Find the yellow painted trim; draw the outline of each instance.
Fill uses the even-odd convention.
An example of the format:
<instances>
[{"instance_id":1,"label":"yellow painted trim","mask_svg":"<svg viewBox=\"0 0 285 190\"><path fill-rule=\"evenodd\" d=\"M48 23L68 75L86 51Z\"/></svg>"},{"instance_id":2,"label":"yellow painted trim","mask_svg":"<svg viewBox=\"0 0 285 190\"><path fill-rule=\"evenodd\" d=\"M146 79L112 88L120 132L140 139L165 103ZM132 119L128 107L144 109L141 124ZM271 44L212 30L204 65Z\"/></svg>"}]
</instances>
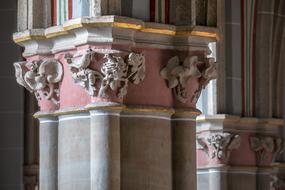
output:
<instances>
[{"instance_id":1,"label":"yellow painted trim","mask_svg":"<svg viewBox=\"0 0 285 190\"><path fill-rule=\"evenodd\" d=\"M63 27L65 31L67 31L79 28L83 27L83 24L79 23L80 24L74 24L66 26Z\"/></svg>"},{"instance_id":2,"label":"yellow painted trim","mask_svg":"<svg viewBox=\"0 0 285 190\"><path fill-rule=\"evenodd\" d=\"M175 114L173 115L175 116L179 116L177 117L182 116L197 116L201 115L201 112L197 110L198 111L182 111L176 110Z\"/></svg>"},{"instance_id":3,"label":"yellow painted trim","mask_svg":"<svg viewBox=\"0 0 285 190\"><path fill-rule=\"evenodd\" d=\"M126 23L116 22L100 22L98 23L82 23L69 25L64 27L64 30L68 31L71 30L83 27L83 26L92 27L114 27L123 28L139 30L143 27L140 25Z\"/></svg>"},{"instance_id":4,"label":"yellow painted trim","mask_svg":"<svg viewBox=\"0 0 285 190\"><path fill-rule=\"evenodd\" d=\"M99 106L93 105L95 106L89 105L91 106L87 106L86 109L90 111L91 110L96 110L111 111L122 111L125 107L126 106L120 105L113 105L107 106L109 105L105 106Z\"/></svg>"},{"instance_id":5,"label":"yellow painted trim","mask_svg":"<svg viewBox=\"0 0 285 190\"><path fill-rule=\"evenodd\" d=\"M14 41L15 43L19 43L24 41L33 40L43 40L47 38L45 36L35 35L29 35L27 36L22 37L18 38L15 38Z\"/></svg>"},{"instance_id":6,"label":"yellow painted trim","mask_svg":"<svg viewBox=\"0 0 285 190\"><path fill-rule=\"evenodd\" d=\"M171 115L174 114L174 110L170 108L137 108L127 107L123 110L126 112L133 113L139 113L137 112L144 113L160 113L167 114Z\"/></svg>"},{"instance_id":7,"label":"yellow painted trim","mask_svg":"<svg viewBox=\"0 0 285 190\"><path fill-rule=\"evenodd\" d=\"M176 33L174 30L160 29L148 28L144 28L140 31L147 33L154 33L158 34L171 35L173 36L177 34Z\"/></svg>"},{"instance_id":8,"label":"yellow painted trim","mask_svg":"<svg viewBox=\"0 0 285 190\"><path fill-rule=\"evenodd\" d=\"M60 36L69 34L65 31L60 31L62 32L56 32L47 34L46 37L47 38L51 38Z\"/></svg>"},{"instance_id":9,"label":"yellow painted trim","mask_svg":"<svg viewBox=\"0 0 285 190\"><path fill-rule=\"evenodd\" d=\"M57 116L74 114L79 113L86 113L91 110L113 111L122 111L130 113L158 113L171 115L178 116L197 116L201 114L201 112L197 110L198 111L192 110L194 111L181 110L172 108L154 107L139 107L141 106L134 107L130 107L123 105L113 105L107 106L109 105L103 106L93 106L92 105L88 106L79 108L73 108L64 110L59 110L48 112L38 112L34 114L34 118L54 117Z\"/></svg>"},{"instance_id":10,"label":"yellow painted trim","mask_svg":"<svg viewBox=\"0 0 285 190\"><path fill-rule=\"evenodd\" d=\"M217 37L218 37L216 33L215 32L211 32L197 31L179 31L175 34L181 36L193 36L206 37L218 39Z\"/></svg>"},{"instance_id":11,"label":"yellow painted trim","mask_svg":"<svg viewBox=\"0 0 285 190\"><path fill-rule=\"evenodd\" d=\"M142 26L140 25L134 24L124 23L118 22L114 22L113 25L115 27L124 28L128 29L141 30L142 28Z\"/></svg>"},{"instance_id":12,"label":"yellow painted trim","mask_svg":"<svg viewBox=\"0 0 285 190\"><path fill-rule=\"evenodd\" d=\"M54 111L47 112L43 112L39 111L40 112L37 112L32 116L37 119L51 117L55 117L56 115L55 116Z\"/></svg>"}]
</instances>

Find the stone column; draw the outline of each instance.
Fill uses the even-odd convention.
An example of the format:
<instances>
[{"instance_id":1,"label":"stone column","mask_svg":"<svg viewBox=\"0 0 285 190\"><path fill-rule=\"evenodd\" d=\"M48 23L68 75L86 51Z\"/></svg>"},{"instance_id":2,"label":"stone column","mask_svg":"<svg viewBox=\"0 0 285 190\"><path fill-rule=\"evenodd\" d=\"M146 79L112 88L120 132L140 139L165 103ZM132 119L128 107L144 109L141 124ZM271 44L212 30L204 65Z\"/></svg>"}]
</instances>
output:
<instances>
[{"instance_id":1,"label":"stone column","mask_svg":"<svg viewBox=\"0 0 285 190\"><path fill-rule=\"evenodd\" d=\"M177 25L195 25L195 1L193 0L170 0L171 9L170 10L170 23Z\"/></svg>"},{"instance_id":2,"label":"stone column","mask_svg":"<svg viewBox=\"0 0 285 190\"><path fill-rule=\"evenodd\" d=\"M90 127L91 147L91 158L90 162L91 174L91 190L101 189L102 190L120 190L120 183L121 185L120 176L121 158L120 149L121 145L120 144L120 112L122 108L118 105L110 103L112 104L98 105L92 105L89 107L90 111L91 121Z\"/></svg>"},{"instance_id":3,"label":"stone column","mask_svg":"<svg viewBox=\"0 0 285 190\"><path fill-rule=\"evenodd\" d=\"M70 113L67 111L63 111L63 110L57 113L60 114L59 119L58 142L58 189L63 190L78 190L76 189L86 190L90 189L90 118L89 113Z\"/></svg>"},{"instance_id":4,"label":"stone column","mask_svg":"<svg viewBox=\"0 0 285 190\"><path fill-rule=\"evenodd\" d=\"M121 118L121 159L122 157L121 165L122 189L127 190L138 189L142 190L146 188L159 190L168 189L172 189L172 157L171 120L172 110L165 109L161 107L149 106L131 106L122 113Z\"/></svg>"},{"instance_id":5,"label":"stone column","mask_svg":"<svg viewBox=\"0 0 285 190\"><path fill-rule=\"evenodd\" d=\"M40 144L40 187L39 185L40 190L57 190L58 188L58 122L57 117L49 116L39 116L40 126L40 140L39 138Z\"/></svg>"},{"instance_id":6,"label":"stone column","mask_svg":"<svg viewBox=\"0 0 285 190\"><path fill-rule=\"evenodd\" d=\"M133 0L90 0L90 16L94 16L111 15L130 16L132 16L132 11L133 9L132 4Z\"/></svg>"},{"instance_id":7,"label":"stone column","mask_svg":"<svg viewBox=\"0 0 285 190\"><path fill-rule=\"evenodd\" d=\"M216 78L216 64L212 58L208 58L209 51L208 44L215 40L216 33L208 31L197 31L193 33L185 28L179 28L180 33L176 33L176 26L151 23L145 23L141 20L117 16L99 16L90 18L86 17L71 20L60 26L44 29L31 30L14 34L14 40L25 48L23 55L27 58L27 61L15 63L17 82L36 95L41 110L38 115L58 116L58 145L57 170L54 174L58 174L57 186L59 190L134 190L173 190L196 189L195 160L195 117L201 113L195 107L201 91L208 83L212 79ZM41 156L41 162L49 162L50 158ZM43 135L48 132L43 131ZM45 182L45 178L40 179ZM41 173L46 172L42 169Z\"/></svg>"},{"instance_id":8,"label":"stone column","mask_svg":"<svg viewBox=\"0 0 285 190\"><path fill-rule=\"evenodd\" d=\"M176 110L175 114L172 117L172 139L173 143L172 148L172 154L173 162L172 160L173 168L173 190L195 190L196 188L196 140L195 136L196 134L196 117L199 112L192 110L192 113L189 109L188 111L184 110Z\"/></svg>"}]
</instances>

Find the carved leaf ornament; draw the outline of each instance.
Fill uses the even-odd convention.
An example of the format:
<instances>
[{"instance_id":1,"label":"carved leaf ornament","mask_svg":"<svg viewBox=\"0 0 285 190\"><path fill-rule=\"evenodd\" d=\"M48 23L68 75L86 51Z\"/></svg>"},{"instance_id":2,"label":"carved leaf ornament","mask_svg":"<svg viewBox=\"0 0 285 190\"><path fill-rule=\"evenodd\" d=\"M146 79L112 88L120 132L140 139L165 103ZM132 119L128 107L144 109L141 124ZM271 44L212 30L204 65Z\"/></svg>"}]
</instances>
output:
<instances>
[{"instance_id":1,"label":"carved leaf ornament","mask_svg":"<svg viewBox=\"0 0 285 190\"><path fill-rule=\"evenodd\" d=\"M258 136L253 136L249 138L251 148L256 154L257 164L259 164L265 159L266 153L272 153L273 155L273 159L272 157L273 161L279 153L280 154L283 150L283 140L280 138L266 137L262 136L256 137Z\"/></svg>"},{"instance_id":2,"label":"carved leaf ornament","mask_svg":"<svg viewBox=\"0 0 285 190\"><path fill-rule=\"evenodd\" d=\"M197 139L197 148L198 150L202 150L212 159L216 158L220 160L227 161L230 155L231 150L233 150L239 148L241 141L240 135L236 135L228 133L212 133L205 136L198 136Z\"/></svg>"},{"instance_id":3,"label":"carved leaf ornament","mask_svg":"<svg viewBox=\"0 0 285 190\"><path fill-rule=\"evenodd\" d=\"M50 100L55 104L59 104L59 92L58 83L62 80L63 74L63 68L60 62L54 59L50 59L48 60L44 60L24 62L18 62L14 63L16 79L18 83L24 87L32 93L34 93L37 99L40 100L43 98Z\"/></svg>"},{"instance_id":4,"label":"carved leaf ornament","mask_svg":"<svg viewBox=\"0 0 285 190\"><path fill-rule=\"evenodd\" d=\"M186 87L187 87L187 83L190 79L195 78L199 79L199 87L192 99L196 102L199 96L202 89L208 84L210 80L215 79L217 76L215 63L213 58L208 59L204 62L199 61L197 56L189 56L181 63L177 55L169 60L167 65L162 69L160 73L161 77L167 81L168 88L173 89L175 96L180 102L185 103L187 102L188 98ZM199 66L204 65L203 69Z\"/></svg>"},{"instance_id":5,"label":"carved leaf ornament","mask_svg":"<svg viewBox=\"0 0 285 190\"><path fill-rule=\"evenodd\" d=\"M107 97L107 90L110 89L113 91L117 91L117 96L122 99L127 93L127 89L129 81L130 82L137 84L144 80L145 76L145 59L144 54L130 53L127 58L123 58L122 56L118 56L111 53L105 53L101 61L103 62L100 70L93 69L89 67L93 60L98 66L100 61L95 61L94 56L101 53L94 52L91 48L82 53L84 54L71 56L72 55L66 55L67 62L73 78L75 82L84 88L88 91L89 95L94 96L103 97Z\"/></svg>"}]
</instances>

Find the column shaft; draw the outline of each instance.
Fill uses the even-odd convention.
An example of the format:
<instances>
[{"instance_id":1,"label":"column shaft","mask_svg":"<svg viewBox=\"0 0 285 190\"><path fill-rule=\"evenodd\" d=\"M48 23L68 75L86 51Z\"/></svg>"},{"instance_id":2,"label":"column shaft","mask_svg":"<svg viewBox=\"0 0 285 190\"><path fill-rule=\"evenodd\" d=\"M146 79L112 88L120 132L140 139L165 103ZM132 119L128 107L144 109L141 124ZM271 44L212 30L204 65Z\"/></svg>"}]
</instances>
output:
<instances>
[{"instance_id":1,"label":"column shaft","mask_svg":"<svg viewBox=\"0 0 285 190\"><path fill-rule=\"evenodd\" d=\"M58 123L57 118L53 117L48 117L50 118L40 118L40 172L40 190L57 190L58 188L57 184L58 185L57 181L58 177L57 167L58 151Z\"/></svg>"},{"instance_id":2,"label":"column shaft","mask_svg":"<svg viewBox=\"0 0 285 190\"><path fill-rule=\"evenodd\" d=\"M75 114L63 115L59 116L59 123L58 146L58 188L61 190L90 190L90 117L88 112L86 113L79 113Z\"/></svg>"},{"instance_id":3,"label":"column shaft","mask_svg":"<svg viewBox=\"0 0 285 190\"><path fill-rule=\"evenodd\" d=\"M90 111L91 115L91 190L120 190L120 121L118 113L97 111Z\"/></svg>"},{"instance_id":4,"label":"column shaft","mask_svg":"<svg viewBox=\"0 0 285 190\"><path fill-rule=\"evenodd\" d=\"M196 138L196 134L195 125L196 127L195 119L174 117L172 121L172 139L173 143L172 147L173 165L173 190L196 190Z\"/></svg>"}]
</instances>

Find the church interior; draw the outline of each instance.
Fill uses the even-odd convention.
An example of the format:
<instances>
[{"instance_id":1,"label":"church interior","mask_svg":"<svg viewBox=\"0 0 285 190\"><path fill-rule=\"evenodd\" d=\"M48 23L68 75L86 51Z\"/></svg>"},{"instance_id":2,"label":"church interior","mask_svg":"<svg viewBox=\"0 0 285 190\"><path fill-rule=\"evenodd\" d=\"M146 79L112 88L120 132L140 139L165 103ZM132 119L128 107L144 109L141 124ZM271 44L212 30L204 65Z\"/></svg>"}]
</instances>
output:
<instances>
[{"instance_id":1,"label":"church interior","mask_svg":"<svg viewBox=\"0 0 285 190\"><path fill-rule=\"evenodd\" d=\"M285 99L285 14L285 0L10 0L0 2L0 19L2 26L0 33L0 46L1 58L0 81L3 91L0 95L0 190L285 190Z\"/></svg>"}]
</instances>

